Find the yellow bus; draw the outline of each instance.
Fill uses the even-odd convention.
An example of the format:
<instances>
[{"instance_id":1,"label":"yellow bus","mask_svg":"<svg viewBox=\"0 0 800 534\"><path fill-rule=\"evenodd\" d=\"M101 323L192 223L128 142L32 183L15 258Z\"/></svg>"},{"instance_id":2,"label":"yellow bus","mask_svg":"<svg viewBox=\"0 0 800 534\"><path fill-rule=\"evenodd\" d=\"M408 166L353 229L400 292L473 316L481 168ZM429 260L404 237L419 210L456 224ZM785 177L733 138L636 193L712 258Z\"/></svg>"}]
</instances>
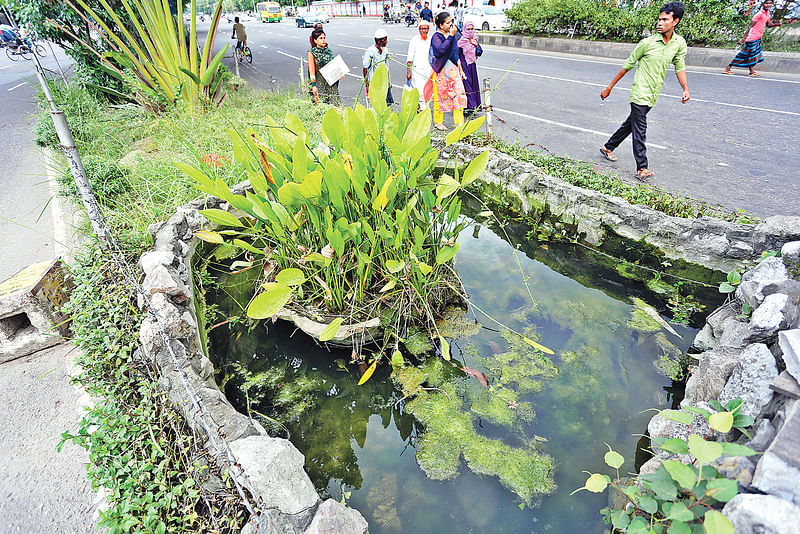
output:
<instances>
[{"instance_id":1,"label":"yellow bus","mask_svg":"<svg viewBox=\"0 0 800 534\"><path fill-rule=\"evenodd\" d=\"M259 17L262 22L282 22L282 14L279 2L258 2L256 7Z\"/></svg>"}]
</instances>

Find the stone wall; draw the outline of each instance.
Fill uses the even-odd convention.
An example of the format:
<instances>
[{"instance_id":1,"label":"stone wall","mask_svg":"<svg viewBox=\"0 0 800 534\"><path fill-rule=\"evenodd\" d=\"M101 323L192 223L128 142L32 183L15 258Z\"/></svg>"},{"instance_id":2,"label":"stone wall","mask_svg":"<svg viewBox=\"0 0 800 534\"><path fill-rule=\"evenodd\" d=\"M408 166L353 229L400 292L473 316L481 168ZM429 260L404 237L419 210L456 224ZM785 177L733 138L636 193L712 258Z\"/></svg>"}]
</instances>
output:
<instances>
[{"instance_id":1,"label":"stone wall","mask_svg":"<svg viewBox=\"0 0 800 534\"><path fill-rule=\"evenodd\" d=\"M181 207L168 221L150 226L154 239L154 248L140 257L139 265L144 274L143 287L159 320L149 313L141 328L140 341L144 352L158 367L160 384L168 393L175 407L181 411L193 429L210 442L209 432L213 438L222 437L228 442L234 474L239 477L259 505L263 518L259 532L295 534L334 534L343 533L364 534L367 530L367 523L360 513L331 499L321 501L304 469L304 457L288 440L270 437L259 423L236 411L219 389L213 377L213 365L205 355L201 343L195 309L191 269L191 261L197 242L194 231L211 225L197 210L209 207L229 208L219 199L210 198ZM209 430L200 419L173 357L173 352L186 374L188 384L205 405L205 422L210 421ZM254 520L241 532L256 532ZM144 300L140 295L139 306L144 307ZM166 335L162 334L160 323L166 329ZM169 342L172 352L167 349Z\"/></svg>"},{"instance_id":2,"label":"stone wall","mask_svg":"<svg viewBox=\"0 0 800 534\"><path fill-rule=\"evenodd\" d=\"M549 176L536 166L515 159L490 148L490 157L486 172L479 180L500 186L518 198L525 213L537 212L545 209L565 223L575 225L583 240L592 245L600 245L606 237L609 229L623 238L647 243L661 250L669 259L682 260L714 270L727 272L736 268L745 260L756 260L763 251L777 250L786 242L800 240L800 217L786 216L772 216L757 224L737 224L710 217L691 219L673 217L646 207L632 204L620 198L571 185L560 179ZM459 162L467 163L485 149L462 143L456 147ZM440 161L443 166L453 147L442 150Z\"/></svg>"},{"instance_id":3,"label":"stone wall","mask_svg":"<svg viewBox=\"0 0 800 534\"><path fill-rule=\"evenodd\" d=\"M777 534L800 531L800 401L800 328L800 241L786 243L781 249L781 257L769 257L744 274L733 299L710 314L704 327L696 336L693 346L700 351L687 384L681 407L690 405L710 410L709 401L718 400L723 404L738 397L744 401L742 412L756 418L751 430L752 438L742 435L736 440L758 451L759 455L751 457L723 457L714 465L722 474L739 482L740 494L727 503L723 511L731 520L737 533ZM651 438L686 438L690 430L686 426L657 415L649 421L648 432ZM732 440L734 432L722 435L711 430L704 418L696 415L692 431L703 434L710 432L718 440ZM642 466L640 473L653 472L663 460L677 456L661 451ZM751 307L752 313L748 318L742 312L744 303Z\"/></svg>"}]
</instances>

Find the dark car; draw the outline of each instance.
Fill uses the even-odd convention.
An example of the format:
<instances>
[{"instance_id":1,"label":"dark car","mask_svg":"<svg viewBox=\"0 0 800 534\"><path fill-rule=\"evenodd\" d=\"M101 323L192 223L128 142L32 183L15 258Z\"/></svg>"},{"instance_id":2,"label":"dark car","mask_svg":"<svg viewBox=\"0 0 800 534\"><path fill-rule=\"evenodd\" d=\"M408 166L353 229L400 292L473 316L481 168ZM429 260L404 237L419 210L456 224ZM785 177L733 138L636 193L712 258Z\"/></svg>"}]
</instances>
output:
<instances>
[{"instance_id":1,"label":"dark car","mask_svg":"<svg viewBox=\"0 0 800 534\"><path fill-rule=\"evenodd\" d=\"M323 16L319 14L314 12L309 13L299 13L295 16L295 20L298 27L304 28L311 27L318 23L325 23Z\"/></svg>"}]
</instances>

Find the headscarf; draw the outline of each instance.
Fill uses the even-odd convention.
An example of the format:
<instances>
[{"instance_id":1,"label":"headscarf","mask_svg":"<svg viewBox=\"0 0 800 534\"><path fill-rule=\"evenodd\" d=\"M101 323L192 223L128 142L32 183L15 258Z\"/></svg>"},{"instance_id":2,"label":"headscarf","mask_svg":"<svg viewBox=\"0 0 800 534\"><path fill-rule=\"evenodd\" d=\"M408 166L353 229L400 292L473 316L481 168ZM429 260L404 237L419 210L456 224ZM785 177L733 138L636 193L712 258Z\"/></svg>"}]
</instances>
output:
<instances>
[{"instance_id":1,"label":"headscarf","mask_svg":"<svg viewBox=\"0 0 800 534\"><path fill-rule=\"evenodd\" d=\"M334 59L333 51L328 47L321 48L315 45L311 49L310 51L313 56L315 60L316 68L318 69L324 66L332 60Z\"/></svg>"},{"instance_id":2,"label":"headscarf","mask_svg":"<svg viewBox=\"0 0 800 534\"><path fill-rule=\"evenodd\" d=\"M464 58L467 64L475 63L477 59L476 48L469 40L475 38L474 24L468 21L464 26L462 37L458 41L458 46L463 52Z\"/></svg>"}]
</instances>

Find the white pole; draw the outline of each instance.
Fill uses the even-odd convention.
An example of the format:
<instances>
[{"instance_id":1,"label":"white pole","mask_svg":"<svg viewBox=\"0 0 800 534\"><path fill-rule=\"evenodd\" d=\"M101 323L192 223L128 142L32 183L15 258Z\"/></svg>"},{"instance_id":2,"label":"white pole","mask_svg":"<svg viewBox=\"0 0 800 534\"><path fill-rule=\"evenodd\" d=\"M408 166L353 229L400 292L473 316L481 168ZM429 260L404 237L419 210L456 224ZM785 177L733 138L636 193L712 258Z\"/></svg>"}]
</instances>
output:
<instances>
[{"instance_id":1,"label":"white pole","mask_svg":"<svg viewBox=\"0 0 800 534\"><path fill-rule=\"evenodd\" d=\"M489 84L490 79L488 77L483 79L485 98L485 103L484 107L486 118L486 126L487 136L489 137L493 136L492 112L491 97L490 85Z\"/></svg>"}]
</instances>

